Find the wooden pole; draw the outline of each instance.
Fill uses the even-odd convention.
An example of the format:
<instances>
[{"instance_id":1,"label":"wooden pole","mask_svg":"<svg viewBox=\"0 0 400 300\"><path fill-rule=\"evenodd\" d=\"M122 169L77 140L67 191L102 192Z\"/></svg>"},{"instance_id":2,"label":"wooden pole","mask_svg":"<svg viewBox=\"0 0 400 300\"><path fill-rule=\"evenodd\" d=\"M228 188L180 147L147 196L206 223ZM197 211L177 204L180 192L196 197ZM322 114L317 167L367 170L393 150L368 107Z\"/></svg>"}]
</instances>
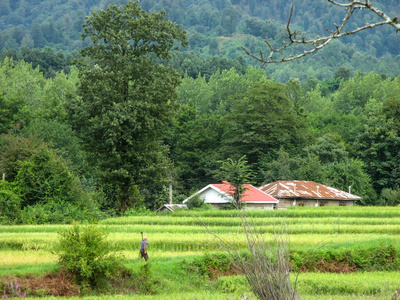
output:
<instances>
[{"instance_id":1,"label":"wooden pole","mask_svg":"<svg viewBox=\"0 0 400 300\"><path fill-rule=\"evenodd\" d=\"M169 202L172 206L172 175L170 175L169 191Z\"/></svg>"}]
</instances>

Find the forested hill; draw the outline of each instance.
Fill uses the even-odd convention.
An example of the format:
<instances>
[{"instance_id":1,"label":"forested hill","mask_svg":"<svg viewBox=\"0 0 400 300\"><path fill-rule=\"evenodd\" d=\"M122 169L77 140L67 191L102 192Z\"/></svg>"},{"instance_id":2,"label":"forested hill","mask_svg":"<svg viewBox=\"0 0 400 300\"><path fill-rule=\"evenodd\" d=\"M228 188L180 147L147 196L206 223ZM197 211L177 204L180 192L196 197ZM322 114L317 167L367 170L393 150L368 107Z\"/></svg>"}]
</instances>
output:
<instances>
[{"instance_id":1,"label":"forested hill","mask_svg":"<svg viewBox=\"0 0 400 300\"><path fill-rule=\"evenodd\" d=\"M193 52L204 58L217 56L235 59L242 55L250 65L258 63L246 56L241 48L243 46L255 53L266 47L262 40L267 36L277 43L282 35L282 28L286 24L291 6L294 5L293 25L298 29L309 34L315 33L324 34L325 30L341 22L345 12L323 0L162 0L142 0L139 5L147 11L156 11L164 9L173 21L183 26L189 32L189 46L183 50ZM85 46L80 35L85 16L89 15L91 10L105 9L108 5L114 3L118 5L126 4L129 0L1 0L0 5L0 49L14 50L18 52L24 47L42 49L48 46L56 51L70 52ZM279 81L286 82L291 76L303 80L313 75L319 79L331 78L339 67L344 66L352 71L383 73L391 77L400 75L400 37L391 26L381 26L338 41L314 55L291 64L268 66L267 73ZM400 6L398 0L374 0L374 4L392 17L400 15ZM358 25L376 21L377 17L365 11L358 11L353 21L348 24L349 29L354 28ZM190 59L185 64L190 68L193 63Z\"/></svg>"}]
</instances>

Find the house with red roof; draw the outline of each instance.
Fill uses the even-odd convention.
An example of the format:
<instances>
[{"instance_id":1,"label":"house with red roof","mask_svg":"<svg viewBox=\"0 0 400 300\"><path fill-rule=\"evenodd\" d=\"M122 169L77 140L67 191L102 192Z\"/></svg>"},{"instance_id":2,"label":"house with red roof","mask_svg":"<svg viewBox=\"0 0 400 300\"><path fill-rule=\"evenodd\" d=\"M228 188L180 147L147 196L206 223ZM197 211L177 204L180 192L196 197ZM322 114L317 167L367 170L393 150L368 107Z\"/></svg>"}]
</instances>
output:
<instances>
[{"instance_id":1,"label":"house with red roof","mask_svg":"<svg viewBox=\"0 0 400 300\"><path fill-rule=\"evenodd\" d=\"M317 207L322 206L353 206L355 201L363 199L361 197L351 194L351 187L349 187L349 192L347 192L312 181L305 181L293 180L291 181L276 181L259 187L260 190L270 195L279 200L279 209L285 209L292 206L313 206Z\"/></svg>"},{"instance_id":2,"label":"house with red roof","mask_svg":"<svg viewBox=\"0 0 400 300\"><path fill-rule=\"evenodd\" d=\"M205 203L213 205L216 208L224 208L229 207L230 203L234 201L233 195L236 188L227 181L223 181L219 184L210 184L200 190L183 201L185 203L195 196L199 195L203 199ZM242 208L250 210L251 209L268 209L270 210L278 208L278 200L250 184L243 184L243 188L244 190L243 195L240 200Z\"/></svg>"}]
</instances>

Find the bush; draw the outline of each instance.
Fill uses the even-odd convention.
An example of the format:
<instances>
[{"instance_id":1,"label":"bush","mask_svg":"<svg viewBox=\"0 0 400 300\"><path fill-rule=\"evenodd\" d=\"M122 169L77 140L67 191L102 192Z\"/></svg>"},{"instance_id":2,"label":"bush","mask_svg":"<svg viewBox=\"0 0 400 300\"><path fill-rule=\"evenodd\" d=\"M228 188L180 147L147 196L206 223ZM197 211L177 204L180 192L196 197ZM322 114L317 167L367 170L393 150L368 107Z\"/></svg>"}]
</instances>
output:
<instances>
[{"instance_id":1,"label":"bush","mask_svg":"<svg viewBox=\"0 0 400 300\"><path fill-rule=\"evenodd\" d=\"M232 261L230 257L226 254L217 253L211 254L206 252L204 256L195 259L191 262L187 262L185 259L182 263L185 270L190 273L194 273L210 278L214 278L220 275L226 274L232 272Z\"/></svg>"},{"instance_id":2,"label":"bush","mask_svg":"<svg viewBox=\"0 0 400 300\"><path fill-rule=\"evenodd\" d=\"M113 252L113 247L105 241L107 236L100 228L95 225L80 226L75 224L70 230L60 232L59 246L56 251L58 255L60 264L68 273L73 275L77 283L94 287L98 286L104 279L109 278L122 267L122 259Z\"/></svg>"},{"instance_id":3,"label":"bush","mask_svg":"<svg viewBox=\"0 0 400 300\"><path fill-rule=\"evenodd\" d=\"M368 271L374 270L385 271L399 270L400 266L399 251L391 244L385 244L384 243L367 248L359 247L351 248L323 249L317 252L309 251L302 251L292 252L290 255L290 260L293 271L299 271L300 269L304 271L327 271L319 269L322 263L327 263L343 267L348 266L349 270ZM336 271L342 271L340 268Z\"/></svg>"},{"instance_id":4,"label":"bush","mask_svg":"<svg viewBox=\"0 0 400 300\"><path fill-rule=\"evenodd\" d=\"M100 211L98 208L70 203L48 202L49 203L42 204L38 203L34 205L25 207L21 213L21 223L26 224L70 224L76 221L95 221L106 218L106 214Z\"/></svg>"},{"instance_id":5,"label":"bush","mask_svg":"<svg viewBox=\"0 0 400 300\"><path fill-rule=\"evenodd\" d=\"M44 203L50 200L61 202L78 202L83 195L83 190L78 178L70 172L66 163L53 151L49 149L43 148L24 160L19 162L19 169L14 182L23 201L23 207L29 205L33 205L37 203Z\"/></svg>"},{"instance_id":6,"label":"bush","mask_svg":"<svg viewBox=\"0 0 400 300\"><path fill-rule=\"evenodd\" d=\"M21 199L14 192L10 184L4 181L0 181L0 224L6 224L19 223L21 216Z\"/></svg>"},{"instance_id":7,"label":"bush","mask_svg":"<svg viewBox=\"0 0 400 300\"><path fill-rule=\"evenodd\" d=\"M137 276L139 280L136 282L137 286L137 288L140 294L156 294L157 292L157 286L158 286L160 282L155 278L154 279L153 273L150 262L145 263L139 267L139 270Z\"/></svg>"}]
</instances>

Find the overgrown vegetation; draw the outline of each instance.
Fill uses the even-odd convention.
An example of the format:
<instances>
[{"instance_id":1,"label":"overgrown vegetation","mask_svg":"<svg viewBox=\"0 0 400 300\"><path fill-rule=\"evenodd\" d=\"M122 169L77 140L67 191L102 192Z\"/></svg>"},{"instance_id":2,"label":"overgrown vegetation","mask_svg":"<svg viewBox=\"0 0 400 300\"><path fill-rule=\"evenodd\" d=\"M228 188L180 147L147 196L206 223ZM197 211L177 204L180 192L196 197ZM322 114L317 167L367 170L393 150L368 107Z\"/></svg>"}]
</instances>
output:
<instances>
[{"instance_id":1,"label":"overgrown vegetation","mask_svg":"<svg viewBox=\"0 0 400 300\"><path fill-rule=\"evenodd\" d=\"M89 225L81 226L76 224L70 229L60 233L59 246L56 251L59 263L66 272L73 275L76 282L83 286L97 287L107 279L118 276L117 274L123 270L124 261L121 256L117 256L110 242L106 241L107 234L96 225Z\"/></svg>"},{"instance_id":2,"label":"overgrown vegetation","mask_svg":"<svg viewBox=\"0 0 400 300\"><path fill-rule=\"evenodd\" d=\"M184 260L182 261L182 265L185 271L189 273L193 272L200 275L210 279L214 279L223 276L231 275L240 274L240 272L233 264L231 259L228 254L224 253L212 253L206 252L205 254L190 261Z\"/></svg>"},{"instance_id":3,"label":"overgrown vegetation","mask_svg":"<svg viewBox=\"0 0 400 300\"><path fill-rule=\"evenodd\" d=\"M293 271L306 272L319 272L344 273L374 271L392 271L400 269L400 262L399 264L400 255L397 248L392 244L381 244L368 247L363 247L357 246L349 249L343 248L338 248L334 249L330 248L321 248L318 252L310 251L298 251L290 253L290 259Z\"/></svg>"}]
</instances>

